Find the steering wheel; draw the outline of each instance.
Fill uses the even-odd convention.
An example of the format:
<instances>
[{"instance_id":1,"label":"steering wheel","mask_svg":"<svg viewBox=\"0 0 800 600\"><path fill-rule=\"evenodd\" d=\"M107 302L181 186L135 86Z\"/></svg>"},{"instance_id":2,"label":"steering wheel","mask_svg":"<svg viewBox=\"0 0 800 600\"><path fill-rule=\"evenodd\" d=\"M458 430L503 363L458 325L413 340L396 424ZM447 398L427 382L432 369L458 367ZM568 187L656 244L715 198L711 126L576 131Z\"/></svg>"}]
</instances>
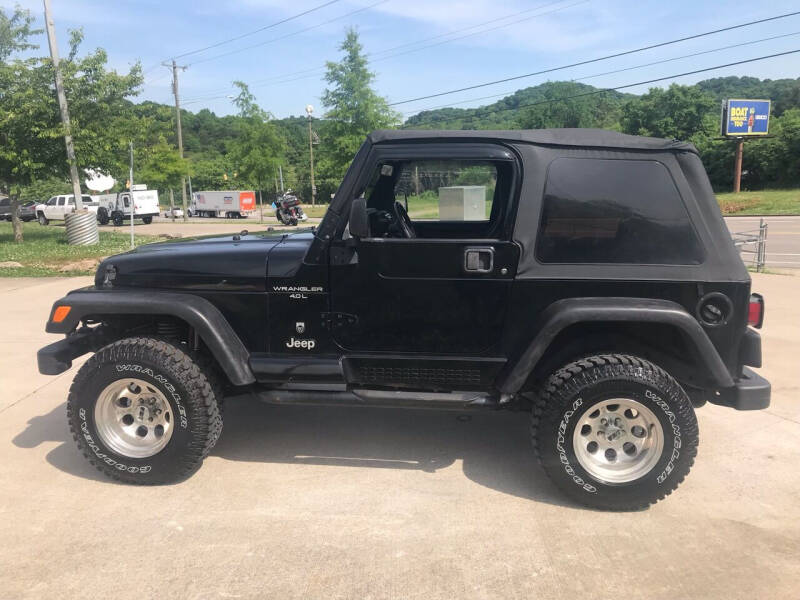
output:
<instances>
[{"instance_id":1,"label":"steering wheel","mask_svg":"<svg viewBox=\"0 0 800 600\"><path fill-rule=\"evenodd\" d=\"M407 238L412 239L417 237L416 233L412 225L405 207L399 202L394 202L394 211L398 225L404 237Z\"/></svg>"}]
</instances>

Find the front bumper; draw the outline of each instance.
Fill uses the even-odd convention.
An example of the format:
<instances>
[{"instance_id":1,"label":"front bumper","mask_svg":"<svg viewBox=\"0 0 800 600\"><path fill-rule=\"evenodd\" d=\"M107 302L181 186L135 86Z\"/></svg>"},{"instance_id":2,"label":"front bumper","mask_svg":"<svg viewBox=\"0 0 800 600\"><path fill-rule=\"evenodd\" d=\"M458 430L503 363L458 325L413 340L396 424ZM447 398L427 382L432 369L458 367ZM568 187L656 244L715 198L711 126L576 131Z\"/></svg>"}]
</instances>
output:
<instances>
[{"instance_id":1,"label":"front bumper","mask_svg":"<svg viewBox=\"0 0 800 600\"><path fill-rule=\"evenodd\" d=\"M71 368L73 359L90 352L95 351L103 345L102 333L94 329L85 328L74 333L61 340L48 345L40 349L37 353L37 360L39 372L45 375L57 375Z\"/></svg>"},{"instance_id":2,"label":"front bumper","mask_svg":"<svg viewBox=\"0 0 800 600\"><path fill-rule=\"evenodd\" d=\"M744 367L742 375L736 382L735 386L718 390L708 395L708 402L740 410L757 410L769 407L771 394L771 383L748 367Z\"/></svg>"}]
</instances>

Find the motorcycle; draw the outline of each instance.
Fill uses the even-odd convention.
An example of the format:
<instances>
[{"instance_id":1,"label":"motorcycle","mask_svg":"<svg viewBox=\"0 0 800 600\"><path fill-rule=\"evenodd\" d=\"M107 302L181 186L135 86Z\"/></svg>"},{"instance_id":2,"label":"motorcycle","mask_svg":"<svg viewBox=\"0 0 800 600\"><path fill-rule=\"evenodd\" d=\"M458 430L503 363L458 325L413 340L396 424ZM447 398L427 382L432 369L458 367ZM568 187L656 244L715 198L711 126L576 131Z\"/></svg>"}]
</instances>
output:
<instances>
[{"instance_id":1,"label":"motorcycle","mask_svg":"<svg viewBox=\"0 0 800 600\"><path fill-rule=\"evenodd\" d=\"M275 212L276 217L280 223L287 225L296 226L299 221L306 221L308 217L304 212L300 204L300 200L295 196L291 189L289 189L275 200L272 205Z\"/></svg>"}]
</instances>

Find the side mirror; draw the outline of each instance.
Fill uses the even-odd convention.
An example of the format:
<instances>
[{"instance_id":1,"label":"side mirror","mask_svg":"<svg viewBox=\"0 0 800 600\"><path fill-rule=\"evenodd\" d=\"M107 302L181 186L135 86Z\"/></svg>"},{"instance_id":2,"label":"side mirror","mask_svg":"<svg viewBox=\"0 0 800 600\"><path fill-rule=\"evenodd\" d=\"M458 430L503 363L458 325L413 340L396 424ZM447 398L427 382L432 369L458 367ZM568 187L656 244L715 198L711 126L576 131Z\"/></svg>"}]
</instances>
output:
<instances>
[{"instance_id":1,"label":"side mirror","mask_svg":"<svg viewBox=\"0 0 800 600\"><path fill-rule=\"evenodd\" d=\"M354 238L366 238L370 237L370 229L365 198L357 198L352 201L349 220L349 229L350 235Z\"/></svg>"}]
</instances>

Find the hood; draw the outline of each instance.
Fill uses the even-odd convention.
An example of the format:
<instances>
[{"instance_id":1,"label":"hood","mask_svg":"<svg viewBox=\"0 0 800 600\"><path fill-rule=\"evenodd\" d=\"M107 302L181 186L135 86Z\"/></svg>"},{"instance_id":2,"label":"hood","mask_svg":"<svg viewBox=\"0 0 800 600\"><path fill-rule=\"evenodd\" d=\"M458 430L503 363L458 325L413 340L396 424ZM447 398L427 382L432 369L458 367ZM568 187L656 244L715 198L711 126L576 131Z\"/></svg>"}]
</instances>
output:
<instances>
[{"instance_id":1,"label":"hood","mask_svg":"<svg viewBox=\"0 0 800 600\"><path fill-rule=\"evenodd\" d=\"M109 285L116 287L140 287L176 290L223 290L262 291L266 289L267 258L272 250L287 239L296 236L283 233L260 232L245 235L205 236L148 244L126 253L110 257L101 263L95 277L96 286Z\"/></svg>"}]
</instances>

